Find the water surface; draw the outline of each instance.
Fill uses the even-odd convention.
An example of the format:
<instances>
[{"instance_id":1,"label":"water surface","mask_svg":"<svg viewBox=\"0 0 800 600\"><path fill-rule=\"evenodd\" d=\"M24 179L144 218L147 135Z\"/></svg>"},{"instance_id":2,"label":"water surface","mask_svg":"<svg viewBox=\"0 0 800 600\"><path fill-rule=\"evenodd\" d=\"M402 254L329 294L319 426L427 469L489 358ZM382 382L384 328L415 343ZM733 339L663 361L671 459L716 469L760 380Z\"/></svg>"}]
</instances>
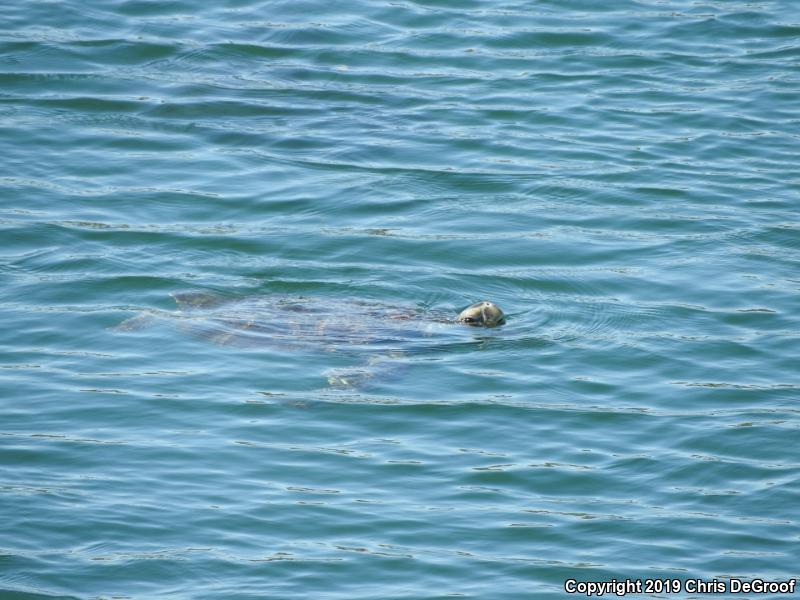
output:
<instances>
[{"instance_id":1,"label":"water surface","mask_svg":"<svg viewBox=\"0 0 800 600\"><path fill-rule=\"evenodd\" d=\"M4 598L258 598L391 599L563 597L563 582L653 577L786 579L797 574L799 484L800 228L798 220L800 113L800 13L794 2L568 1L253 2L31 1L0 6L0 392L0 517L0 594ZM492 299L510 315L505 326L487 331L440 323L412 343L403 333L391 345L359 344L218 344L182 326L171 294L187 291L249 298L310 298L322 306L398 304L426 314L452 315L475 300ZM354 370L370 375L362 385L331 385L330 378ZM120 332L119 324L137 315L157 316L153 325Z\"/></svg>"}]
</instances>

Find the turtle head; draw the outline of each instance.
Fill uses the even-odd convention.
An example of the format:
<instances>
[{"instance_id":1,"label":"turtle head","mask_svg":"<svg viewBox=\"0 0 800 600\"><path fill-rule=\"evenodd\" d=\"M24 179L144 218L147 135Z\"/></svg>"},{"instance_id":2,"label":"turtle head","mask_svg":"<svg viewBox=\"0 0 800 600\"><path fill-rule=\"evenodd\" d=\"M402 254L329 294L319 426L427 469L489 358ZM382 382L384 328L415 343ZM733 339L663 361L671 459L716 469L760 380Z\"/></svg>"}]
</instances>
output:
<instances>
[{"instance_id":1,"label":"turtle head","mask_svg":"<svg viewBox=\"0 0 800 600\"><path fill-rule=\"evenodd\" d=\"M494 327L504 322L504 314L498 306L489 301L481 301L470 306L463 310L457 317L457 322L466 324L471 326Z\"/></svg>"}]
</instances>

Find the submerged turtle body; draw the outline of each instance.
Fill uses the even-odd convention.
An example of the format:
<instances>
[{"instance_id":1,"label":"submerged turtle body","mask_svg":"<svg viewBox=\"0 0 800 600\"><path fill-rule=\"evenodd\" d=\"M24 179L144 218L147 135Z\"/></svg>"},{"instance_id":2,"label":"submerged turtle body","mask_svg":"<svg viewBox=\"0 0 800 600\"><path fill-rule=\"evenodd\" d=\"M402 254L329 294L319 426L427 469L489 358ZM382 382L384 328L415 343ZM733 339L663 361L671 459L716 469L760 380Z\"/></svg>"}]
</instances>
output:
<instances>
[{"instance_id":1,"label":"submerged turtle body","mask_svg":"<svg viewBox=\"0 0 800 600\"><path fill-rule=\"evenodd\" d=\"M422 311L409 307L399 307L349 299L337 300L315 298L270 296L233 300L197 293L172 294L179 307L182 325L192 332L217 343L245 346L317 346L331 351L341 347L366 345L378 347L383 345L423 338L431 334L436 325L445 321L439 316L428 315L425 319Z\"/></svg>"},{"instance_id":2,"label":"submerged turtle body","mask_svg":"<svg viewBox=\"0 0 800 600\"><path fill-rule=\"evenodd\" d=\"M503 322L503 312L491 302L480 302L466 308L454 319L451 315L410 306L401 306L355 299L338 299L307 297L265 296L238 299L201 292L172 293L179 310L170 314L181 329L219 344L251 348L265 346L287 349L309 348L332 352L355 352L369 349L367 364L351 374L335 374L327 379L331 385L350 387L366 379L372 379L378 370L385 371L388 364L397 363L408 352L428 348L432 337L442 335L456 323L492 327ZM138 328L140 317L133 317L116 329L127 330Z\"/></svg>"}]
</instances>

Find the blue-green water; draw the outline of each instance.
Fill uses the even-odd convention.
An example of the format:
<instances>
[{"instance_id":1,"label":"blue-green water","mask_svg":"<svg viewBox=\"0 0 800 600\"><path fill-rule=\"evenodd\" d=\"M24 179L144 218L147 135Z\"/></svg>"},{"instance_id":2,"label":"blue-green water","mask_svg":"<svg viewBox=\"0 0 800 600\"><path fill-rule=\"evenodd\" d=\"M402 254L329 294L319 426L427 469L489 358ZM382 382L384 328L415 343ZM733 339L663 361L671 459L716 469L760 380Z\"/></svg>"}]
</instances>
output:
<instances>
[{"instance_id":1,"label":"blue-green water","mask_svg":"<svg viewBox=\"0 0 800 600\"><path fill-rule=\"evenodd\" d=\"M514 599L564 596L564 581L651 578L796 578L800 541L800 177L800 8L795 1L545 1L257 2L23 1L0 6L0 519L0 598ZM475 300L492 299L510 315L505 326L489 330L437 323L419 340L400 336L388 347L353 339L331 346L308 334L296 344L217 344L187 327L170 294L185 291L222 294L231 301L298 297L326 306L391 304L449 316ZM330 385L330 377L355 370L368 376L368 385ZM156 317L150 326L121 331L118 324L139 314Z\"/></svg>"}]
</instances>

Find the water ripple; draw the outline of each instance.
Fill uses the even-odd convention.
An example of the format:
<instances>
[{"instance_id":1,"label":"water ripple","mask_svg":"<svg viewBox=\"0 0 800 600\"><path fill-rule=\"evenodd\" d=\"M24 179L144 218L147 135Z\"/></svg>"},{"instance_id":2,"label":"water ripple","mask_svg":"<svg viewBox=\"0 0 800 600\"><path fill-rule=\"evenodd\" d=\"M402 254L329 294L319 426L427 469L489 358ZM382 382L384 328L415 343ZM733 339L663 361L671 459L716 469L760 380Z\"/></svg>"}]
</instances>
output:
<instances>
[{"instance_id":1,"label":"water ripple","mask_svg":"<svg viewBox=\"0 0 800 600\"><path fill-rule=\"evenodd\" d=\"M558 2L404 1L385 4L240 1L218 6L132 0L87 5L71 1L0 6L0 144L4 159L0 174L0 317L2 505L9 532L0 551L0 596L26 598L191 596L196 588L213 597L393 598L558 596L566 579L673 577L786 579L795 569L797 479L798 231L797 222L798 25L788 2ZM441 320L420 343L401 324L390 344L331 343L324 335L262 336L255 345L215 345L195 329L204 319L178 312L171 295L189 289L267 305L283 297L338 308L345 323L355 306L405 306ZM505 326L481 331L446 323L461 307L487 298L508 314ZM363 387L329 384L362 374ZM268 314L258 326L267 329L283 323Z\"/></svg>"}]
</instances>

